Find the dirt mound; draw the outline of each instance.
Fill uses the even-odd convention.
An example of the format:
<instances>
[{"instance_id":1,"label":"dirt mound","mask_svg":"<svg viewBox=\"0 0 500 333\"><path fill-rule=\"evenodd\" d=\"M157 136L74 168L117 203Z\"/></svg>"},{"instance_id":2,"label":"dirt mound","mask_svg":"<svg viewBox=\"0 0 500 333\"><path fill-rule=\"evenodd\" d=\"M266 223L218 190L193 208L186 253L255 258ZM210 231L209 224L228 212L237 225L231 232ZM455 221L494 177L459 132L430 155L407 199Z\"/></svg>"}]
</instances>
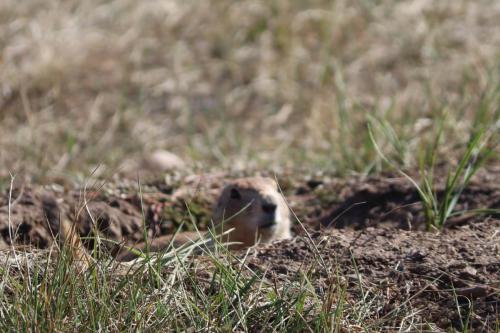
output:
<instances>
[{"instance_id":1,"label":"dirt mound","mask_svg":"<svg viewBox=\"0 0 500 333\"><path fill-rule=\"evenodd\" d=\"M142 219L136 208L124 200L114 198L108 201L93 201L85 205L80 205L78 200L74 198L73 193L63 196L59 193L40 189L25 188L14 191L10 206L7 198L2 198L0 209L0 233L2 237L1 242L3 248L12 245L29 245L41 248L47 248L56 238L58 233L60 220L67 217L76 224L81 236L95 235L94 231L98 230L101 235L114 240L119 240L127 238L138 239L137 235L142 229Z\"/></svg>"},{"instance_id":2,"label":"dirt mound","mask_svg":"<svg viewBox=\"0 0 500 333\"><path fill-rule=\"evenodd\" d=\"M306 236L257 249L248 261L251 267L267 273L269 279L288 281L305 271L316 289L325 292L341 278L345 287L346 311L353 310L359 303L370 305L365 319L366 323L384 321L386 327L396 329L408 313L417 313L421 324L433 323L441 327L454 327L461 330L467 321L477 331L493 329L497 323L500 306L500 220L487 220L471 226L464 226L438 234L418 231L406 231L389 228L367 228L360 231L331 229L311 234L312 243Z\"/></svg>"},{"instance_id":3,"label":"dirt mound","mask_svg":"<svg viewBox=\"0 0 500 333\"><path fill-rule=\"evenodd\" d=\"M343 180L325 177L299 179L284 175L279 180L293 210L311 234L310 239L304 232L304 227L297 223L294 228L299 237L283 242L257 247L249 258L250 267L266 273L270 280L289 281L306 272L316 289L325 293L334 285L345 285L346 310L362 311L366 322L384 322L388 329L400 327L404 314L416 313L423 330L433 326L462 328L466 322L477 331L492 329L497 325L500 311L500 221L498 214L482 215L462 214L450 219L443 232L435 233L422 231L425 224L417 192L405 178L390 176ZM22 245L32 245L43 249L54 241L59 216L75 222L81 236L97 235L115 241L137 242L143 239L145 231L149 237L173 233L180 225L194 223L202 230L208 225L212 202L223 184L225 175L221 174L216 176L192 177L166 184L164 180L149 182L138 192L137 187L120 184L111 184L84 192L78 189L65 190L57 187L41 188L24 187L14 189L10 201L8 190L0 196L0 248ZM480 173L464 192L457 206L457 211L481 208L500 209L500 170L488 170ZM356 306L362 301L368 308L359 310ZM49 204L57 201L57 211ZM85 243L92 249L93 244L91 239ZM437 194L443 189L437 186Z\"/></svg>"},{"instance_id":4,"label":"dirt mound","mask_svg":"<svg viewBox=\"0 0 500 333\"><path fill-rule=\"evenodd\" d=\"M212 202L222 182L210 187L201 187L198 192L189 190L193 185L190 176L185 183L174 190L163 183L146 184L140 192L134 187L121 184L111 184L93 189L84 190L78 189L64 190L58 187L33 188L25 186L13 189L11 194L7 189L0 197L0 249L16 246L33 246L46 249L56 238L59 228L59 220L65 218L76 224L78 232L89 249L93 248L93 237L98 235L104 240L110 240L108 249L114 249L116 242L128 242L133 243L143 241L145 233L150 238L172 233L191 218L201 230L205 230L210 220ZM184 228L193 229L193 223Z\"/></svg>"},{"instance_id":5,"label":"dirt mound","mask_svg":"<svg viewBox=\"0 0 500 333\"><path fill-rule=\"evenodd\" d=\"M332 208L319 218L321 225L339 228L352 227L356 229L360 229L383 224L407 230L417 229L422 231L425 227L425 217L423 213L423 209L418 192L405 178L372 178L360 183L355 184L343 193L344 199L340 204L332 204ZM495 209L500 207L500 182L488 182L491 175L483 174L463 191L455 210L460 211L469 211L475 209L490 208ZM448 220L445 227L449 228L477 221L484 218L477 215L467 214L461 214ZM442 198L444 190L441 186L437 186L436 191L438 198ZM495 215L500 218L500 213Z\"/></svg>"}]
</instances>

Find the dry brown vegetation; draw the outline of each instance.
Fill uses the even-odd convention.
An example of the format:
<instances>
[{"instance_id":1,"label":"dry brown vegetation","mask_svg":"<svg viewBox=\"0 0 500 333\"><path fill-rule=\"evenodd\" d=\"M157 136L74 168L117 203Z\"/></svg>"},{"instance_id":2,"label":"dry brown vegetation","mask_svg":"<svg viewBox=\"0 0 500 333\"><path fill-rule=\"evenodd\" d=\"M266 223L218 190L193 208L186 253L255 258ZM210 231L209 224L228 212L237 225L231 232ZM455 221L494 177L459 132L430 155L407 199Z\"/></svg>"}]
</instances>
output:
<instances>
[{"instance_id":1,"label":"dry brown vegetation","mask_svg":"<svg viewBox=\"0 0 500 333\"><path fill-rule=\"evenodd\" d=\"M500 9L498 1L333 1L217 1L213 2L165 1L6 1L0 3L0 118L0 161L2 175L7 176L7 170L32 176L88 175L97 164L106 165L111 175L127 160L134 160L158 148L167 149L179 155L191 165L240 168L298 166L311 168L326 167L342 172L351 170L367 171L377 158L365 132L367 114L387 119L408 146L407 163L413 163L415 150L431 133L432 121L447 112L447 134L443 151L452 152L464 142L479 106L484 104L490 109L488 121L498 118L500 39L499 33Z\"/></svg>"}]
</instances>

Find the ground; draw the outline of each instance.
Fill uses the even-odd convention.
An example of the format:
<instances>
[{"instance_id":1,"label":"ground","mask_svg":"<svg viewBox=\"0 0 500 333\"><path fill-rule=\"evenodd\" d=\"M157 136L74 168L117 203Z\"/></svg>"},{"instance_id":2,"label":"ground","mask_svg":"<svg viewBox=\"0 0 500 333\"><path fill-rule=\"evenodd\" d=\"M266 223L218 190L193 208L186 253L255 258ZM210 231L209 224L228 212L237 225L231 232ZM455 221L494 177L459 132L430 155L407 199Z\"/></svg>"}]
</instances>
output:
<instances>
[{"instance_id":1,"label":"ground","mask_svg":"<svg viewBox=\"0 0 500 333\"><path fill-rule=\"evenodd\" d=\"M500 300L500 214L460 215L449 220L444 231L425 231L417 191L406 178L393 174L387 174L382 177L355 177L339 179L321 175L311 178L278 175L283 190L296 217L294 227L296 235L293 239L255 247L247 253L243 251L238 254L250 269L276 284L295 283L306 275L321 298L333 292L332 306L341 296L345 305L343 311L361 317L366 328L372 327L388 329L407 326L411 320L412 327L471 329L475 331L493 330L498 327ZM229 175L220 173L181 178L169 184L164 180L151 180L141 184L142 190L137 190L138 183L119 184L109 183L83 191L58 187L26 187L13 189L10 222L16 240L13 244L29 244L48 247L53 241L50 225L50 208L46 207L47 197L57 198L65 214L76 222L82 238L93 234L91 214L99 230L100 237L120 241L124 240L139 241L144 238L144 224L149 236L172 233L190 213L193 221L203 232L210 217L210 204ZM477 175L460 199L457 210L500 207L500 168L488 168ZM4 247L9 248L8 202L9 192L4 192L0 200L0 230ZM89 212L81 212L77 220L73 214L82 206L84 192ZM211 269L204 269L201 274L211 274ZM360 300L365 308L359 309Z\"/></svg>"},{"instance_id":2,"label":"ground","mask_svg":"<svg viewBox=\"0 0 500 333\"><path fill-rule=\"evenodd\" d=\"M333 0L227 0L207 1L157 0L1 0L0 9L0 331L166 331L287 331L499 331L499 284L500 46L500 1L496 0ZM294 239L233 254L220 250L192 257L190 250L166 253L162 260L145 259L128 270L112 261L120 241L137 242L156 235L173 233L180 228L206 230L210 222L212 202L226 179L259 174L276 177L294 215ZM87 270L73 261L69 247L54 241L61 218L73 222L96 261Z\"/></svg>"}]
</instances>

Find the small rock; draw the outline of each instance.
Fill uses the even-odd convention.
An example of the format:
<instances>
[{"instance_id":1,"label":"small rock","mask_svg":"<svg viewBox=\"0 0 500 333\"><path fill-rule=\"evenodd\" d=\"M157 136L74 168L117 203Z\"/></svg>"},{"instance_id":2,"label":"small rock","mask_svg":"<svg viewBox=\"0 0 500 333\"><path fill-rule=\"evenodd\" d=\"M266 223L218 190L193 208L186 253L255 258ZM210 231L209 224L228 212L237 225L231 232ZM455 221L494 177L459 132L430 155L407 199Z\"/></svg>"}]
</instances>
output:
<instances>
[{"instance_id":1,"label":"small rock","mask_svg":"<svg viewBox=\"0 0 500 333\"><path fill-rule=\"evenodd\" d=\"M168 151L164 150L156 150L145 158L145 163L149 168L154 169L160 171L165 171L185 168L186 166L185 162L178 156Z\"/></svg>"}]
</instances>

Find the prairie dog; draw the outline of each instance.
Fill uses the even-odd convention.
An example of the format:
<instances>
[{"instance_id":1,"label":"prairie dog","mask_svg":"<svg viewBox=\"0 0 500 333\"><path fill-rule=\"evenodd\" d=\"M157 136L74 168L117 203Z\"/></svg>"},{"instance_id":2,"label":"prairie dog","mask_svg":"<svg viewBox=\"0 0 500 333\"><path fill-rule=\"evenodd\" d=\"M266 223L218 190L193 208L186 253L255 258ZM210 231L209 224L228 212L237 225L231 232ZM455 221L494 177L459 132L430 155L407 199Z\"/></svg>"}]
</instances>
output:
<instances>
[{"instance_id":1,"label":"prairie dog","mask_svg":"<svg viewBox=\"0 0 500 333\"><path fill-rule=\"evenodd\" d=\"M283 197L278 191L277 183L272 178L254 177L235 179L227 184L222 191L214 207L213 212L214 233L220 235L234 228L231 232L222 236L220 241L224 243L233 243L228 247L233 250L243 249L258 243L267 243L281 239L291 238L291 226L289 209ZM156 252L167 248L173 239L175 247L199 238L195 231L177 234L174 240L172 235L167 235L149 241L149 251ZM117 261L127 261L133 259L136 255L123 249L117 256ZM133 247L144 252L148 246L145 242Z\"/></svg>"},{"instance_id":2,"label":"prairie dog","mask_svg":"<svg viewBox=\"0 0 500 333\"><path fill-rule=\"evenodd\" d=\"M243 178L235 180L228 184L223 190L214 209L213 218L217 234L222 233L234 227L234 230L224 237L224 242L237 242L242 244L231 245L230 249L239 249L251 246L258 242L267 243L280 239L286 239L291 237L290 227L291 227L289 208L282 196L278 191L277 183L272 178L251 177L253 178Z\"/></svg>"}]
</instances>

